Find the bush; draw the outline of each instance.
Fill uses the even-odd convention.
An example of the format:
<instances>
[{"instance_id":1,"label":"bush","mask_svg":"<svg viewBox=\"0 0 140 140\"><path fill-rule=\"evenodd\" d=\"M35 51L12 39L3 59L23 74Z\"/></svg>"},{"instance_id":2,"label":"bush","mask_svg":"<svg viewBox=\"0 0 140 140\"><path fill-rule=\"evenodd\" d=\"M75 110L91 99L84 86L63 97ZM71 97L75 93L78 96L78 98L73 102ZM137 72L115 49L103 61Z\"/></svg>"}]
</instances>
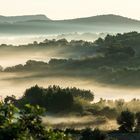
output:
<instances>
[{"instance_id":1,"label":"bush","mask_svg":"<svg viewBox=\"0 0 140 140\"><path fill-rule=\"evenodd\" d=\"M78 104L81 103L76 100L76 98L82 99L83 101L88 102L93 99L94 96L93 95L90 91L77 89L78 88L61 88L58 86L50 86L47 88L42 88L36 85L36 86L30 88L26 90L22 98L14 102L18 106L23 106L28 103L32 105L39 105L39 106L47 108L48 111L51 112L58 112L63 111L61 112L67 111L71 111L72 108L76 110L82 111L82 104Z\"/></svg>"},{"instance_id":2,"label":"bush","mask_svg":"<svg viewBox=\"0 0 140 140\"><path fill-rule=\"evenodd\" d=\"M134 125L135 121L135 117L133 113L127 110L127 111L120 112L122 113L120 115L117 119L117 121L120 126L119 129L121 132L132 132L133 130Z\"/></svg>"},{"instance_id":3,"label":"bush","mask_svg":"<svg viewBox=\"0 0 140 140\"><path fill-rule=\"evenodd\" d=\"M7 104L1 102L0 105L0 140L41 140L63 140L71 140L71 136L69 135L64 134L64 132L60 132L58 131L56 132L51 129L45 130L47 129L43 126L41 117L40 116L44 111L44 109L37 106L25 105L23 109L20 110L17 108L12 104L11 103Z\"/></svg>"}]
</instances>

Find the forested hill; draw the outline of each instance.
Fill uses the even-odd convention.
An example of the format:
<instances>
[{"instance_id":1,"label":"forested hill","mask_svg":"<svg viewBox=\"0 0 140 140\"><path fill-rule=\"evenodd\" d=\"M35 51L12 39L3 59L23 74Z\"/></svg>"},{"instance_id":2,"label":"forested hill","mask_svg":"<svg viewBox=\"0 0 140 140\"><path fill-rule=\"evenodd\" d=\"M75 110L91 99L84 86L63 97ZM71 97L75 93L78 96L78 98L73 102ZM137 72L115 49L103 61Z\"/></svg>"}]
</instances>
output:
<instances>
[{"instance_id":1,"label":"forested hill","mask_svg":"<svg viewBox=\"0 0 140 140\"><path fill-rule=\"evenodd\" d=\"M3 72L36 72L37 75L32 76L34 77L51 76L57 76L84 77L99 81L100 82L114 84L134 86L140 86L140 80L139 78L140 74L140 51L139 47L140 41L140 33L134 32L127 33L114 35L107 35L104 39L100 38L94 42L86 42L82 41L76 42L67 42L66 40L52 41L47 40L43 43L35 44L30 45L29 48L47 48L51 42L53 49L58 48L63 50L60 51L65 52L65 59L51 59L48 63L44 62L31 61L27 61L27 63L23 65L17 65L12 67L8 67L3 70ZM67 52L78 52L74 55L70 58L66 56ZM80 58L76 59L77 54L79 57L82 53L84 49L87 52L84 54L85 58ZM17 48L22 50L22 45ZM73 44L75 46L70 46ZM49 47L50 52L51 47ZM27 46L25 47L23 48L27 48Z\"/></svg>"}]
</instances>

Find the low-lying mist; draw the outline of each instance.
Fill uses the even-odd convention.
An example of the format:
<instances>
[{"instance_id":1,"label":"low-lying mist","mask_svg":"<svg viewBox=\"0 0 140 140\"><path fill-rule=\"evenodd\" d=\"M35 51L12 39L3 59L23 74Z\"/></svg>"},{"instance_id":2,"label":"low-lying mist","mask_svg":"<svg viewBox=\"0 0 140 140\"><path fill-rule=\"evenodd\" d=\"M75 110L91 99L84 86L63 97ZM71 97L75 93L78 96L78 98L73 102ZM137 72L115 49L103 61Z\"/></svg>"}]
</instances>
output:
<instances>
[{"instance_id":1,"label":"low-lying mist","mask_svg":"<svg viewBox=\"0 0 140 140\"><path fill-rule=\"evenodd\" d=\"M94 41L100 37L104 38L107 34L108 33L92 33L88 32L82 33L75 32L71 33L62 34L58 34L44 35L46 34L34 35L35 34L31 35L0 35L0 44L6 44L11 45L9 44L16 45L25 45L31 43L33 43L35 41L39 42L43 42L46 39L55 39L57 40L66 38L65 39L69 40L67 41L76 40L81 40L90 41Z\"/></svg>"},{"instance_id":2,"label":"low-lying mist","mask_svg":"<svg viewBox=\"0 0 140 140\"><path fill-rule=\"evenodd\" d=\"M83 116L84 117L80 116L76 117L76 116L59 117L59 116L48 115L44 117L43 118L43 122L45 125L45 126L61 129L71 128L72 129L79 129L92 128L90 129L98 128L102 130L114 130L118 128L118 126L115 120L108 120L108 119L104 117L94 116L93 115Z\"/></svg>"},{"instance_id":3,"label":"low-lying mist","mask_svg":"<svg viewBox=\"0 0 140 140\"><path fill-rule=\"evenodd\" d=\"M53 55L55 59L56 58L62 58L60 57L64 58L64 56L61 56L59 57L59 51L61 51L56 48L55 49L43 48L38 48L22 47L10 46L8 47L4 47L0 48L0 65L3 67L13 66L19 64L24 64L27 62L25 61L32 60L43 61L47 62L52 58L54 58L52 57Z\"/></svg>"},{"instance_id":4,"label":"low-lying mist","mask_svg":"<svg viewBox=\"0 0 140 140\"><path fill-rule=\"evenodd\" d=\"M137 79L137 86L139 81L137 74L139 74L139 58L133 49L129 47L122 47L119 51L124 54L120 58L116 50L114 55L116 59L114 59L110 53L104 54L104 57L98 56L97 49L100 48L104 53L104 49L100 45L106 45L106 39L100 39L94 42L81 41L68 41L64 39L58 40L50 40L46 39L45 41L39 43L35 42L31 44L25 45L13 46L15 45L4 45L4 44L0 46L0 65L4 67L11 66L18 64L24 64L28 60L32 60L43 61L48 62L52 58L63 58L63 60L53 60L49 63L42 64L43 62L40 62L41 64L33 63L28 63L28 65L21 65L16 67L18 71L12 71L4 72L4 71L0 73L0 86L1 88L0 93L3 97L14 94L18 97L22 96L25 89L37 84L41 86L46 87L49 85L59 85L63 87L75 87L92 90L95 94L95 102L101 98L110 99L115 99L124 98L125 100L129 100L140 97L140 91L139 87L135 86L136 82L133 82ZM125 34L118 34L116 37L109 35L107 37L112 40L115 37L117 41L119 36L125 38L125 42L123 42L126 46L129 45L127 39L131 40L135 46L135 48L139 48L137 43L140 35L136 32ZM139 37L134 40L130 35ZM133 88L128 86L132 84L136 87ZM134 51L134 56L131 56L131 52L133 54ZM125 83L125 87L121 85ZM112 85L113 81L116 84ZM65 36L64 34L59 36Z\"/></svg>"},{"instance_id":5,"label":"low-lying mist","mask_svg":"<svg viewBox=\"0 0 140 140\"><path fill-rule=\"evenodd\" d=\"M43 87L47 87L50 85L59 85L62 87L78 87L76 88L91 90L95 95L95 100L93 101L97 101L101 98L113 100L122 98L126 100L130 100L134 98L140 98L140 89L118 86L112 86L104 84L97 83L96 81L86 78L73 77L59 76L44 76L43 74L43 77L38 76L33 76L34 74L36 75L36 73L25 73L20 72L14 73L7 73L2 72L1 74L0 72L0 88L1 86L0 94L3 98L8 95L14 95L18 97L21 97L26 89L34 85L38 84L38 85Z\"/></svg>"}]
</instances>

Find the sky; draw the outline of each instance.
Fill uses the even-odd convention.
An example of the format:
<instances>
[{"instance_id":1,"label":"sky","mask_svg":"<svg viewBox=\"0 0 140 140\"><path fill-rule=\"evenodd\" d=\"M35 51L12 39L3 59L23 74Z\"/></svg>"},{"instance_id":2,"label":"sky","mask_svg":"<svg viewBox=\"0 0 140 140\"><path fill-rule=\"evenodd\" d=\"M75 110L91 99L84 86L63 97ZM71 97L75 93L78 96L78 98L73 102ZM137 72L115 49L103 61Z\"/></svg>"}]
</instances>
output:
<instances>
[{"instance_id":1,"label":"sky","mask_svg":"<svg viewBox=\"0 0 140 140\"><path fill-rule=\"evenodd\" d=\"M140 7L139 9L140 4L140 0L0 0L0 15L10 16L21 15L43 14L47 16L51 19L57 19L55 20L62 19L69 19L82 17L86 17L98 15L109 14L113 14L120 15L131 18L138 19L140 20Z\"/></svg>"}]
</instances>

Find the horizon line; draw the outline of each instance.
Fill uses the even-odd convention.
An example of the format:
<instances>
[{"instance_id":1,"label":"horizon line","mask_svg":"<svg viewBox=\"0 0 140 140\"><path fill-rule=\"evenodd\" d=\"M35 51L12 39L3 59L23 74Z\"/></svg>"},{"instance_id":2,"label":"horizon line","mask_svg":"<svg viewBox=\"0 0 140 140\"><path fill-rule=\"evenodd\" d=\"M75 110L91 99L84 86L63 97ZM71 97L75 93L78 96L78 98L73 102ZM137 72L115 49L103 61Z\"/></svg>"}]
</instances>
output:
<instances>
[{"instance_id":1,"label":"horizon line","mask_svg":"<svg viewBox=\"0 0 140 140\"><path fill-rule=\"evenodd\" d=\"M44 16L49 19L52 20L58 20L56 21L63 20L69 20L78 19L87 18L101 16L110 16L108 15L112 16L110 15L114 16L117 16L130 19L133 20L140 21L140 19L132 18L134 17L129 17L117 14L99 14L91 16L85 16L81 17L71 18L57 19L52 19L45 14L21 14L19 15L0 15L0 16L5 17L10 17L8 18L12 17L16 17L29 16Z\"/></svg>"}]
</instances>

